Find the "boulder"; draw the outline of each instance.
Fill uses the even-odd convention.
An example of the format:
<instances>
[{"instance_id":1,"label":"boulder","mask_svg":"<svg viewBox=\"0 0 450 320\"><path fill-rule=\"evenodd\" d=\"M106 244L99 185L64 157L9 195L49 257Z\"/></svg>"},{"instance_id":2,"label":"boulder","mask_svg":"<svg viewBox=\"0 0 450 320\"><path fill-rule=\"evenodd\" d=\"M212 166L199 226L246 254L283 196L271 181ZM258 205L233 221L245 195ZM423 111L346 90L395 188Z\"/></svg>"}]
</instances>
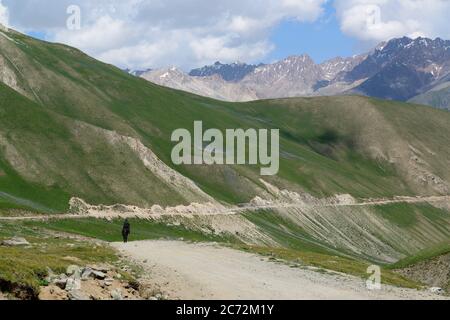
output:
<instances>
[{"instance_id":1,"label":"boulder","mask_svg":"<svg viewBox=\"0 0 450 320\"><path fill-rule=\"evenodd\" d=\"M438 287L432 287L431 289L430 287L430 292L441 295L442 294L446 293L445 292L442 288Z\"/></svg>"},{"instance_id":2,"label":"boulder","mask_svg":"<svg viewBox=\"0 0 450 320\"><path fill-rule=\"evenodd\" d=\"M106 278L107 275L104 272L93 270L92 273L95 278L98 279L102 280Z\"/></svg>"},{"instance_id":3,"label":"boulder","mask_svg":"<svg viewBox=\"0 0 450 320\"><path fill-rule=\"evenodd\" d=\"M81 290L81 279L69 278L68 278L66 282L65 289L65 290L69 292L72 291L76 291Z\"/></svg>"},{"instance_id":4,"label":"boulder","mask_svg":"<svg viewBox=\"0 0 450 320\"><path fill-rule=\"evenodd\" d=\"M84 301L91 300L89 296L85 293L79 290L72 290L68 292L68 298L71 300Z\"/></svg>"},{"instance_id":5,"label":"boulder","mask_svg":"<svg viewBox=\"0 0 450 320\"><path fill-rule=\"evenodd\" d=\"M3 246L29 246L30 244L25 238L17 237L13 237L13 238L6 240L2 241L1 244Z\"/></svg>"},{"instance_id":6,"label":"boulder","mask_svg":"<svg viewBox=\"0 0 450 320\"><path fill-rule=\"evenodd\" d=\"M66 273L69 276L71 276L75 278L81 278L82 269L78 266L76 265L72 265L67 268Z\"/></svg>"},{"instance_id":7,"label":"boulder","mask_svg":"<svg viewBox=\"0 0 450 320\"><path fill-rule=\"evenodd\" d=\"M102 280L106 278L107 276L107 274L101 271L95 270L90 267L84 268L81 274L81 279L83 280L87 280L90 278L92 278Z\"/></svg>"},{"instance_id":8,"label":"boulder","mask_svg":"<svg viewBox=\"0 0 450 320\"><path fill-rule=\"evenodd\" d=\"M66 275L62 275L58 277L53 279L51 282L53 284L62 289L64 289L66 288L68 279Z\"/></svg>"},{"instance_id":9,"label":"boulder","mask_svg":"<svg viewBox=\"0 0 450 320\"><path fill-rule=\"evenodd\" d=\"M83 280L87 280L92 277L94 277L93 271L90 267L86 268L82 271L81 278Z\"/></svg>"},{"instance_id":10,"label":"boulder","mask_svg":"<svg viewBox=\"0 0 450 320\"><path fill-rule=\"evenodd\" d=\"M123 300L123 297L120 289L116 289L111 292L111 298L114 300Z\"/></svg>"},{"instance_id":11,"label":"boulder","mask_svg":"<svg viewBox=\"0 0 450 320\"><path fill-rule=\"evenodd\" d=\"M112 278L107 278L104 280L104 284L107 286L112 286L114 282L114 279Z\"/></svg>"}]
</instances>

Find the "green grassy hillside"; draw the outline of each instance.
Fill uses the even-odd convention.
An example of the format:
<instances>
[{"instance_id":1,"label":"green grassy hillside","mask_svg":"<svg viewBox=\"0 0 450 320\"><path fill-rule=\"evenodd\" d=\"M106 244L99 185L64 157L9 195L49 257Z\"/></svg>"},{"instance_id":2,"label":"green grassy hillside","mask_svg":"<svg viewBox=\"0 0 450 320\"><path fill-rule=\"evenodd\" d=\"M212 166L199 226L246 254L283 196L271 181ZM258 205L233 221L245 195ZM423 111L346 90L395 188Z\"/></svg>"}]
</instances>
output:
<instances>
[{"instance_id":1,"label":"green grassy hillside","mask_svg":"<svg viewBox=\"0 0 450 320\"><path fill-rule=\"evenodd\" d=\"M447 194L450 180L450 144L450 113L419 106L355 97L334 97L264 101L242 104L221 102L157 86L129 75L112 66L101 63L70 47L43 42L12 31L0 38L0 56L6 75L3 80L8 86L0 85L0 168L0 206L25 207L40 211L64 210L70 197L77 196L93 204L123 203L144 206L186 203L208 199L205 193L221 201L232 203L246 202L258 195L264 197L268 194L261 182L258 168L253 166L173 166L169 158L173 145L170 141L171 133L178 128L192 128L195 120L203 120L205 128L278 128L281 132L281 164L278 176L266 178L271 184L295 191L304 191L320 196L349 193L357 197L373 197L403 195ZM131 137L156 154L163 162L194 182L200 188L187 191L144 165L141 153L133 149L127 137Z\"/></svg>"},{"instance_id":2,"label":"green grassy hillside","mask_svg":"<svg viewBox=\"0 0 450 320\"><path fill-rule=\"evenodd\" d=\"M100 203L111 203L123 202L147 205L161 200L167 203L177 204L186 202L180 194L162 182L144 167L142 162L128 146L123 144L112 144L94 130L88 127L77 130L77 123L70 119L55 113L19 95L14 91L0 83L0 145L1 149L0 160L0 199L3 207L9 205L28 208L38 211L66 210L71 196L76 195Z\"/></svg>"},{"instance_id":3,"label":"green grassy hillside","mask_svg":"<svg viewBox=\"0 0 450 320\"><path fill-rule=\"evenodd\" d=\"M29 213L67 213L71 197L81 198L91 204L126 204L143 207L187 204L193 202L220 202L233 204L247 202L256 196L273 199L277 194L274 187L300 193L305 192L319 198L348 193L357 198L375 198L408 195L450 195L450 113L432 108L355 96L287 99L240 103L227 103L157 86L94 59L73 48L39 41L13 31L0 33L0 176L0 216L25 212ZM310 201L306 207L271 209L245 212L241 214L186 217L173 216L154 221L132 220L135 239L181 238L193 241L216 241L280 259L363 276L371 262L386 265L448 243L450 236L450 220L448 199L430 204L394 204L359 206L333 206L305 196ZM178 127L192 130L194 121L203 121L204 129L280 129L280 170L278 175L262 179L258 166L174 166L170 159L172 149L171 134ZM0 238L26 234L23 230L58 230L111 241L119 240L121 221L85 219L41 222L0 222ZM40 273L47 262L30 255L31 265L21 264L18 276L25 270L25 280L10 273L11 261L22 261L20 251L6 251L6 268L1 277L8 282L37 282L33 274ZM383 271L383 282L416 286L388 271ZM51 260L57 267L62 261Z\"/></svg>"}]
</instances>

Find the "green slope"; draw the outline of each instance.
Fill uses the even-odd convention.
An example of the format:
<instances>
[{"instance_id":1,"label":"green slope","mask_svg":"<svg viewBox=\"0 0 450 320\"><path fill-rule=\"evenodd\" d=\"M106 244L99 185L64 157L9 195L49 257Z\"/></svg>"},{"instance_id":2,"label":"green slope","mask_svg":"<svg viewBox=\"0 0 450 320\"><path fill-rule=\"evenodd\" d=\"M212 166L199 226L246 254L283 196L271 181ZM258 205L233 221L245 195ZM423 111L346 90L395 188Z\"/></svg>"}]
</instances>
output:
<instances>
[{"instance_id":1,"label":"green slope","mask_svg":"<svg viewBox=\"0 0 450 320\"><path fill-rule=\"evenodd\" d=\"M146 169L141 160L125 145L112 145L94 131L84 128L78 132L74 131L74 124L72 120L61 116L19 95L14 91L0 83L0 200L3 206L10 204L39 211L63 211L67 209L70 197L75 195L96 203L108 203L127 202L145 205L162 200L166 203L176 204L187 202L173 190L162 183Z\"/></svg>"},{"instance_id":2,"label":"green slope","mask_svg":"<svg viewBox=\"0 0 450 320\"><path fill-rule=\"evenodd\" d=\"M321 196L347 192L359 197L448 193L450 154L448 139L450 132L450 113L423 107L356 97L275 100L241 104L222 102L160 87L129 75L112 66L101 63L70 47L44 42L10 31L5 38L0 36L0 60L10 77L2 80L16 91L1 85L0 136L2 140L0 191L9 196L0 197L2 206L33 206L20 200L25 199L49 209L63 210L70 196L80 197L94 204L128 203L143 206L189 203L203 197L181 194L180 189L146 169L138 155L125 143L111 143L110 134L138 139L168 165L193 181L205 192L221 201L236 203L248 201L257 195L266 196L266 190L260 181L259 168L250 166L173 166L170 160L171 149L170 136L176 128L192 128L194 120L203 120L205 128L279 128L281 132L281 168L278 176L266 179L274 185L295 191L305 191Z\"/></svg>"}]
</instances>

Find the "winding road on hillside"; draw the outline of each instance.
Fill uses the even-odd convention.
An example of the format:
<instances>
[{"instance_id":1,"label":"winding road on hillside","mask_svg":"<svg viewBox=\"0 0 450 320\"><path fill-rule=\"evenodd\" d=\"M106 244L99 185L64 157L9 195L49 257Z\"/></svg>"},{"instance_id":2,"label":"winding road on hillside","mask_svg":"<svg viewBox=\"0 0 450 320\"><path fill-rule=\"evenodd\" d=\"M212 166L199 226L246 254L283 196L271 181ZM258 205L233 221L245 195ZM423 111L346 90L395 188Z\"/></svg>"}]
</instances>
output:
<instances>
[{"instance_id":1,"label":"winding road on hillside","mask_svg":"<svg viewBox=\"0 0 450 320\"><path fill-rule=\"evenodd\" d=\"M75 219L96 218L100 219L109 218L124 218L143 217L140 215L136 215L136 213L116 212L112 213L110 212L100 213L96 212L95 214L52 214L12 216L0 216L0 221L18 221L35 220L39 221L46 220L56 220ZM346 203L324 204L315 205L311 207L356 207L405 203L413 204L417 203L450 202L450 196L430 196L428 197L395 197L392 199L371 199L355 203ZM275 204L261 205L244 204L239 207L223 207L215 213L206 213L203 215L228 215L239 214L245 212L252 211L289 208L302 208L306 206L304 204L288 203L273 203ZM163 213L159 215L149 215L144 218L157 218L161 216L176 216L178 213ZM202 215L201 211L199 213L193 215Z\"/></svg>"},{"instance_id":2,"label":"winding road on hillside","mask_svg":"<svg viewBox=\"0 0 450 320\"><path fill-rule=\"evenodd\" d=\"M284 263L270 261L260 256L223 247L213 244L193 244L177 241L141 241L124 244L119 242L112 245L125 256L143 265L152 284L163 291L171 299L189 299L200 300L205 299L222 300L280 300L328 299L351 300L382 299L441 299L442 297L428 292L385 286L380 290L371 291L367 289L363 280L352 276L303 268L292 267Z\"/></svg>"},{"instance_id":3,"label":"winding road on hillside","mask_svg":"<svg viewBox=\"0 0 450 320\"><path fill-rule=\"evenodd\" d=\"M275 262L258 255L235 250L214 244L195 244L178 241L139 241L126 244L120 243L111 244L125 256L136 261L143 266L150 285L160 289L172 299L218 299L247 300L258 299L262 300L285 299L349 299L353 300L376 299L441 299L442 297L426 291L420 291L387 286L383 286L381 290L371 291L366 288L364 280L352 276L306 267L291 266L286 263ZM431 197L398 197L391 199L370 199L355 203L317 203L312 207L349 206L353 207L381 205L400 203L419 203L450 202L450 196L435 196ZM24 216L20 217L0 217L1 221L64 219L105 218L118 218L133 217L136 213L110 212L97 212L93 214L81 215L69 214ZM223 208L220 212L208 214L227 214L231 215L254 210L283 208L304 207L302 204L278 203L271 205L259 206L245 205L241 207Z\"/></svg>"}]
</instances>

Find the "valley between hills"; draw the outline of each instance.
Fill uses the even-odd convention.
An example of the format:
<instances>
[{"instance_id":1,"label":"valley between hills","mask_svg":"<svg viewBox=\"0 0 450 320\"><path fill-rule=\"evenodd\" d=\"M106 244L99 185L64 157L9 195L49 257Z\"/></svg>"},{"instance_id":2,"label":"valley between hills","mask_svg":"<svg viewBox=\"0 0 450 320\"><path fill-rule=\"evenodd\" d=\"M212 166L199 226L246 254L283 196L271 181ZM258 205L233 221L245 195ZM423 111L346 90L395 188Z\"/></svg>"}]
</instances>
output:
<instances>
[{"instance_id":1,"label":"valley between hills","mask_svg":"<svg viewBox=\"0 0 450 320\"><path fill-rule=\"evenodd\" d=\"M12 30L0 30L0 241L0 297L27 299L104 299L249 298L248 286L257 286L257 298L276 299L279 291L286 286L286 298L398 299L445 298L450 282L448 257L450 252L450 112L426 106L353 95L265 100L242 103L220 101L156 85L93 59L75 48L41 41ZM261 179L259 167L247 165L176 166L172 164L170 135L178 128L189 128L199 119L209 128L280 129L280 170L278 175ZM364 286L370 265L380 265L383 291L370 292ZM125 245L119 244L124 217L129 219L132 227L131 242ZM417 265L424 265L429 277L417 271ZM225 283L242 281L235 291ZM201 271L197 263L212 258ZM214 271L218 260L230 261ZM219 277L221 286L215 291L213 284ZM251 279L250 274L260 275L261 279Z\"/></svg>"}]
</instances>

